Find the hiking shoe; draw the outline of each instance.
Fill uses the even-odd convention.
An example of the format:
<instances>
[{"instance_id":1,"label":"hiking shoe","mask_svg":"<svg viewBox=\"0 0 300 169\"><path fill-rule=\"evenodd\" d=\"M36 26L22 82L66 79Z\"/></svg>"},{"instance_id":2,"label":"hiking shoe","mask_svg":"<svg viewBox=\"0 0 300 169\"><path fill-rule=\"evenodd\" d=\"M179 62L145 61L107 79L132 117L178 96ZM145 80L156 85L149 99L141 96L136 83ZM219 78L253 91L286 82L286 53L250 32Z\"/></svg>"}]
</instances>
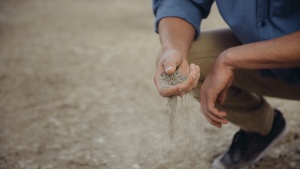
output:
<instances>
[{"instance_id":1,"label":"hiking shoe","mask_svg":"<svg viewBox=\"0 0 300 169\"><path fill-rule=\"evenodd\" d=\"M273 124L271 130L268 134L264 136L254 132L248 132L241 130L237 132L234 136L232 143L228 150L222 155L218 157L213 161L212 165L214 169L236 169L242 167L248 166L260 160L266 152L269 149L277 143L287 132L288 128L284 119L281 113L277 110L275 110L275 114Z\"/></svg>"}]
</instances>

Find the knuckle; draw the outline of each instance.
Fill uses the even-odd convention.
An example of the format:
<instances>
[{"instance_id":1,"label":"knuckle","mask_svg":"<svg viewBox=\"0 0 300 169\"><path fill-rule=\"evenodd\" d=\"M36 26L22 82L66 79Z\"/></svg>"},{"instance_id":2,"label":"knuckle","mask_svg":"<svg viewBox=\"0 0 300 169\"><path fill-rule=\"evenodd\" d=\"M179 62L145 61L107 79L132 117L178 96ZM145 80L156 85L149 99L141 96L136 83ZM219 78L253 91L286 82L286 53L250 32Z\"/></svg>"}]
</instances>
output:
<instances>
[{"instance_id":1,"label":"knuckle","mask_svg":"<svg viewBox=\"0 0 300 169\"><path fill-rule=\"evenodd\" d=\"M195 83L194 82L192 79L188 81L188 85L191 86Z\"/></svg>"},{"instance_id":2,"label":"knuckle","mask_svg":"<svg viewBox=\"0 0 300 169\"><path fill-rule=\"evenodd\" d=\"M164 91L160 90L159 93L161 96L166 97L166 93Z\"/></svg>"},{"instance_id":3,"label":"knuckle","mask_svg":"<svg viewBox=\"0 0 300 169\"><path fill-rule=\"evenodd\" d=\"M210 110L209 110L211 114L211 116L213 116L215 120L217 118L215 117L219 114L216 114L216 111L215 113L211 107Z\"/></svg>"},{"instance_id":4,"label":"knuckle","mask_svg":"<svg viewBox=\"0 0 300 169\"><path fill-rule=\"evenodd\" d=\"M209 118L212 120L215 120L215 117L211 114L209 114Z\"/></svg>"},{"instance_id":5,"label":"knuckle","mask_svg":"<svg viewBox=\"0 0 300 169\"><path fill-rule=\"evenodd\" d=\"M213 120L218 122L219 121L217 117L213 116L211 117L212 119Z\"/></svg>"},{"instance_id":6,"label":"knuckle","mask_svg":"<svg viewBox=\"0 0 300 169\"><path fill-rule=\"evenodd\" d=\"M180 92L186 90L187 86L186 84L181 84L183 85L178 86L178 91Z\"/></svg>"},{"instance_id":7,"label":"knuckle","mask_svg":"<svg viewBox=\"0 0 300 169\"><path fill-rule=\"evenodd\" d=\"M176 92L179 93L184 90L183 89L181 86L177 86L175 89Z\"/></svg>"}]
</instances>

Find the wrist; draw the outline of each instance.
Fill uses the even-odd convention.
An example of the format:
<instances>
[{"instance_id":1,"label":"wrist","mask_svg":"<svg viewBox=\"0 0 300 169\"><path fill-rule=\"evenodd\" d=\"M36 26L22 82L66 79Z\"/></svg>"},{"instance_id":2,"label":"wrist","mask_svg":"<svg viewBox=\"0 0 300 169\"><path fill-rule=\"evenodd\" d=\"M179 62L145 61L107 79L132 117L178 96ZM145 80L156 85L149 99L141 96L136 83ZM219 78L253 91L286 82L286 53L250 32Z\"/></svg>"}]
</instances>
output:
<instances>
[{"instance_id":1,"label":"wrist","mask_svg":"<svg viewBox=\"0 0 300 169\"><path fill-rule=\"evenodd\" d=\"M235 54L231 48L229 49L228 49L222 52L218 58L217 61L218 62L224 66L228 69L233 71L234 70L238 68L237 64L235 62Z\"/></svg>"},{"instance_id":2,"label":"wrist","mask_svg":"<svg viewBox=\"0 0 300 169\"><path fill-rule=\"evenodd\" d=\"M189 23L184 20L180 18L172 17L167 17L163 19L162 19L159 24L159 34L160 40L162 47L162 51L163 53L168 51L171 50L177 51L180 55L187 58L188 52L191 45L195 36L195 29Z\"/></svg>"}]
</instances>

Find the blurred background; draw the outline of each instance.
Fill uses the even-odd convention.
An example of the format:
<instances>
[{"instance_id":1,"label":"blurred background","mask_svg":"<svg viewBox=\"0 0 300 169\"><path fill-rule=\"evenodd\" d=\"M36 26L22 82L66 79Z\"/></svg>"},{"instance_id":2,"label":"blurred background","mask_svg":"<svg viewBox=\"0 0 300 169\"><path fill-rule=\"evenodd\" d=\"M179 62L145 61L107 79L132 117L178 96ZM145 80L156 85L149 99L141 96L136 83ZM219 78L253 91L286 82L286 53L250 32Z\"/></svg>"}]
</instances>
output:
<instances>
[{"instance_id":1,"label":"blurred background","mask_svg":"<svg viewBox=\"0 0 300 169\"><path fill-rule=\"evenodd\" d=\"M154 19L150 0L13 0L0 0L0 169L63 169L68 168L99 169L156 169L163 168L160 164L161 160L157 154L168 131L168 123L166 99L160 97L153 83L153 76L155 69L154 61L159 45L158 37L154 32L153 24ZM291 131L286 139L266 156L265 160L253 167L257 168L300 169L300 144L299 140L300 129L299 102L295 101L279 100L268 98L274 106L284 111L290 124ZM195 168L210 168L210 163L214 155L223 152L231 141L232 134L238 129L234 126L228 125L220 131L209 126L205 128L207 144L204 145L203 155L193 162L185 164L182 168L188 169ZM208 19L203 22L202 30L216 29L226 27L214 6ZM181 162L174 162L173 169Z\"/></svg>"}]
</instances>

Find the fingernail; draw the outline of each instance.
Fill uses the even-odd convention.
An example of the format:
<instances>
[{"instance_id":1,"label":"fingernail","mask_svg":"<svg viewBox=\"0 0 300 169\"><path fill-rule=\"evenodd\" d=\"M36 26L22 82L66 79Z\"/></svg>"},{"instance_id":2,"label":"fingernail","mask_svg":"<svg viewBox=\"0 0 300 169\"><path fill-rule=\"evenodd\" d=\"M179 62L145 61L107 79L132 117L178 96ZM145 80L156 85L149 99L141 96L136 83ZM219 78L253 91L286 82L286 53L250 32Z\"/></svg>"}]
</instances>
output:
<instances>
[{"instance_id":1,"label":"fingernail","mask_svg":"<svg viewBox=\"0 0 300 169\"><path fill-rule=\"evenodd\" d=\"M191 64L191 68L194 69L195 69L195 65L193 64Z\"/></svg>"},{"instance_id":2,"label":"fingernail","mask_svg":"<svg viewBox=\"0 0 300 169\"><path fill-rule=\"evenodd\" d=\"M168 66L166 69L166 71L168 71L172 69L174 67L172 66Z\"/></svg>"}]
</instances>

